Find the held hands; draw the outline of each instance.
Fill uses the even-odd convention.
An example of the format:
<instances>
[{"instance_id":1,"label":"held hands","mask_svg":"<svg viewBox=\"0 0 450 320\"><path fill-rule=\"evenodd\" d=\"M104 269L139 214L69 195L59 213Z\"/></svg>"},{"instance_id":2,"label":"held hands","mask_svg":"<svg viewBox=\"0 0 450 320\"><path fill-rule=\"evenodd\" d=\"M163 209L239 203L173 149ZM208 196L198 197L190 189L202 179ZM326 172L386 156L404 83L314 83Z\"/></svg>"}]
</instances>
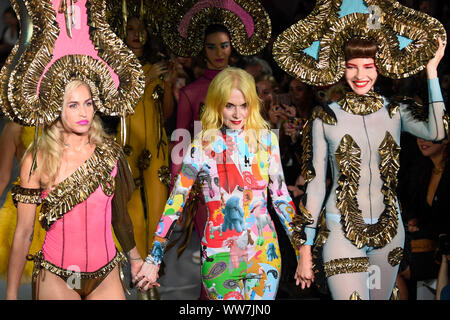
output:
<instances>
[{"instance_id":1,"label":"held hands","mask_svg":"<svg viewBox=\"0 0 450 320\"><path fill-rule=\"evenodd\" d=\"M136 275L132 273L132 280L133 284L137 288L142 291L146 291L154 286L160 287L160 284L156 282L159 276L158 274L159 270L159 266L146 262L142 262L140 270Z\"/></svg>"},{"instance_id":2,"label":"held hands","mask_svg":"<svg viewBox=\"0 0 450 320\"><path fill-rule=\"evenodd\" d=\"M294 277L296 281L297 287L300 283L302 289L309 288L314 281L314 276L311 251L311 245L302 245L299 250L299 254L298 265Z\"/></svg>"},{"instance_id":3,"label":"held hands","mask_svg":"<svg viewBox=\"0 0 450 320\"><path fill-rule=\"evenodd\" d=\"M432 79L437 77L437 69L438 65L443 57L445 52L446 42L445 42L440 38L438 38L438 48L435 53L434 57L429 60L426 66L427 73L428 77L428 79Z\"/></svg>"}]
</instances>

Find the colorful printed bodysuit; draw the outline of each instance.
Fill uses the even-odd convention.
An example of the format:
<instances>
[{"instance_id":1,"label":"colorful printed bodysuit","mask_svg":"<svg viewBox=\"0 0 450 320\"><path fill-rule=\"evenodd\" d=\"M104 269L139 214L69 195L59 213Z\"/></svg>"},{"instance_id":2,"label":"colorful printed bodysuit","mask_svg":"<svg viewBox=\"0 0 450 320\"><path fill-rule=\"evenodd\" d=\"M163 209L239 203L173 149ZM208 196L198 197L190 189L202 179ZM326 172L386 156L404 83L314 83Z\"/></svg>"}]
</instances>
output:
<instances>
[{"instance_id":1,"label":"colorful printed bodysuit","mask_svg":"<svg viewBox=\"0 0 450 320\"><path fill-rule=\"evenodd\" d=\"M203 143L197 136L192 144L190 150L184 158L181 172L177 178L173 189L166 206L155 236L155 241L149 257L152 263L159 264L172 229L183 210L191 188L196 179L200 179L204 196L206 201L208 217L202 240L202 283L210 299L274 299L277 291L281 266L281 257L274 225L267 209L267 190L269 190L276 212L290 238L292 234L291 223L295 210L284 181L277 137L267 130L262 137L263 144L254 153L249 148L249 144L245 141L246 132L242 130L236 131L222 128L211 142Z\"/></svg>"}]
</instances>

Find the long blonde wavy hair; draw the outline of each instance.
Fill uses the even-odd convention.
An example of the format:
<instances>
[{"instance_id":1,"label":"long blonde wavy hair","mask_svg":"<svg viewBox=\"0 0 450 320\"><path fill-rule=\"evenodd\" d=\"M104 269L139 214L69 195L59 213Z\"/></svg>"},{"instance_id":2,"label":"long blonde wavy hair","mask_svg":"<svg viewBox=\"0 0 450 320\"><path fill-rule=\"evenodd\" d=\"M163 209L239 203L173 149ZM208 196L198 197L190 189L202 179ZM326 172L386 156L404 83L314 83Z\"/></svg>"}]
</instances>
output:
<instances>
[{"instance_id":1,"label":"long blonde wavy hair","mask_svg":"<svg viewBox=\"0 0 450 320\"><path fill-rule=\"evenodd\" d=\"M249 73L242 69L233 67L228 67L215 76L210 85L206 95L204 111L201 116L202 130L200 133L203 141L214 141L214 137L223 125L223 111L231 95L232 90L236 88L242 92L245 98L249 113L244 126L244 131L246 134L246 139L250 149L254 152L261 143L265 145L261 137L263 133L267 133L270 128L270 126L262 116L260 110L262 102L258 96L254 79Z\"/></svg>"},{"instance_id":2,"label":"long blonde wavy hair","mask_svg":"<svg viewBox=\"0 0 450 320\"><path fill-rule=\"evenodd\" d=\"M42 132L37 141L37 150L38 158L36 172L41 178L41 182L44 188L51 188L54 183L59 171L61 164L61 160L64 148L63 133L65 129L64 129L60 115L58 119L50 125L43 127ZM102 126L100 118L95 114L92 123L88 133L90 143L98 146L102 145L104 140L107 136ZM73 90L74 90L83 84L91 93L91 90L88 84L80 80L72 80L66 85L63 98L63 104L61 110L61 114L64 112L69 94ZM33 150L33 142L28 148L23 158L25 158L27 154Z\"/></svg>"}]
</instances>

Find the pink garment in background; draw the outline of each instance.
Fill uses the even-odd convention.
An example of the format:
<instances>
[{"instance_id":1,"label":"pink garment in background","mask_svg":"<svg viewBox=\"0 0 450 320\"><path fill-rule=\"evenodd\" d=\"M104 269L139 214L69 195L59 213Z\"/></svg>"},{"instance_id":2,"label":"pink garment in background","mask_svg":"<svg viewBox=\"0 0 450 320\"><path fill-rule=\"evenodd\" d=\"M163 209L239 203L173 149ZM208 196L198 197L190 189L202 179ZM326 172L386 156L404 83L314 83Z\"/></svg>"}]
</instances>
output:
<instances>
[{"instance_id":1,"label":"pink garment in background","mask_svg":"<svg viewBox=\"0 0 450 320\"><path fill-rule=\"evenodd\" d=\"M61 268L68 270L72 270L82 272L92 272L96 271L104 266L114 258L116 254L116 249L112 234L111 215L112 211L111 204L114 195L107 197L100 186L86 200L80 203L53 224L47 232L42 249L44 255L44 259ZM117 165L110 175L115 176L117 172Z\"/></svg>"},{"instance_id":2,"label":"pink garment in background","mask_svg":"<svg viewBox=\"0 0 450 320\"><path fill-rule=\"evenodd\" d=\"M71 30L72 34L72 38L67 34L65 17L64 13L59 13L58 11L61 1L62 0L52 0L52 5L56 15L56 21L58 24L60 31L58 37L55 42L52 52L52 61L46 66L44 71L41 76L36 89L39 90L42 79L47 71L55 61L64 56L77 54L90 56L97 60L103 61L110 71L110 75L115 84L116 90L119 85L119 80L118 76L109 65L100 58L90 38L86 5L86 0L78 0L73 6L73 15L75 24Z\"/></svg>"},{"instance_id":3,"label":"pink garment in background","mask_svg":"<svg viewBox=\"0 0 450 320\"><path fill-rule=\"evenodd\" d=\"M216 70L206 69L203 75L198 79L180 90L179 100L177 110L177 129L187 129L191 134L191 140L193 139L194 127L194 121L199 121L199 114L200 104L204 103L208 88L212 80L221 70ZM194 224L196 232L200 240L202 239L207 217L206 208L204 202L203 195L201 195L201 199L195 219ZM181 164L175 164L173 162L171 170L173 179L176 178L181 169Z\"/></svg>"}]
</instances>

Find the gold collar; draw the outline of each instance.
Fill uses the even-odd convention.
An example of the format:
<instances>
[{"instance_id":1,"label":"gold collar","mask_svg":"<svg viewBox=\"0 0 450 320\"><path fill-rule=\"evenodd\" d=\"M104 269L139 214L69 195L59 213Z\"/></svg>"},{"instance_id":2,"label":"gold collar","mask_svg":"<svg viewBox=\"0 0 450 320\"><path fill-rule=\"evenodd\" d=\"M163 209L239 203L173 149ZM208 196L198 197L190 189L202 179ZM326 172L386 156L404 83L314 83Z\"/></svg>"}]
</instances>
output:
<instances>
[{"instance_id":1,"label":"gold collar","mask_svg":"<svg viewBox=\"0 0 450 320\"><path fill-rule=\"evenodd\" d=\"M367 94L363 95L359 95L351 91L346 93L345 97L338 102L338 103L344 111L357 115L367 115L377 111L384 106L383 102L384 100L382 96L378 94L371 90Z\"/></svg>"}]
</instances>

